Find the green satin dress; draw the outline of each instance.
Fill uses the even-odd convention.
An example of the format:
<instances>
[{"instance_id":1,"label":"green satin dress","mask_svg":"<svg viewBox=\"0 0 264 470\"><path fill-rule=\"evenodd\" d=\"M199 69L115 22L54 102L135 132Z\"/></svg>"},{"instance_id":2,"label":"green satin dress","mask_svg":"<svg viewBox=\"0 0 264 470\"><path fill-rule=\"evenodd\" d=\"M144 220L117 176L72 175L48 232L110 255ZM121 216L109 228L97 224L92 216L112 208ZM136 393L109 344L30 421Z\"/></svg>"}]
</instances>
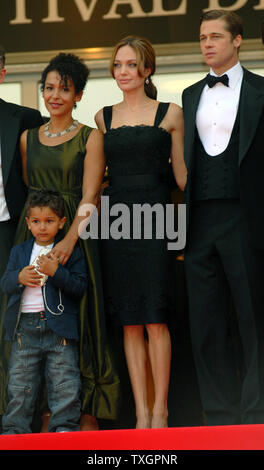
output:
<instances>
[{"instance_id":1,"label":"green satin dress","mask_svg":"<svg viewBox=\"0 0 264 470\"><path fill-rule=\"evenodd\" d=\"M88 289L81 301L80 316L80 365L82 380L82 412L103 419L115 419L117 414L119 386L119 380L114 368L106 337L102 287L97 240L80 240L80 244L87 262L89 277L89 284ZM55 146L47 146L40 143L38 134L39 128L28 130L27 147L27 173L29 184L29 191L44 188L60 191L64 198L67 221L63 230L67 231L72 222L82 195L83 166L86 149L86 143L93 128L84 125L71 140ZM23 242L31 236L25 222L25 213L23 212L17 229L16 244Z\"/></svg>"}]
</instances>

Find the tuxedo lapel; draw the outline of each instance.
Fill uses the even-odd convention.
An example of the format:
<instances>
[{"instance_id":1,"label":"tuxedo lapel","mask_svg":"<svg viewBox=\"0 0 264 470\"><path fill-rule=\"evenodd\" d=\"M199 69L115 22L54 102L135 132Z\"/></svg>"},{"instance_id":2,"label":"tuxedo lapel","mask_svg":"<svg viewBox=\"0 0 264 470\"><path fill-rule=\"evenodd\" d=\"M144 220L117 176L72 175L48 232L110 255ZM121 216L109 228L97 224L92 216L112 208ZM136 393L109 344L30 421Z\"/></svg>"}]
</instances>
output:
<instances>
[{"instance_id":1,"label":"tuxedo lapel","mask_svg":"<svg viewBox=\"0 0 264 470\"><path fill-rule=\"evenodd\" d=\"M33 247L34 242L34 238L33 237L30 239L25 243L21 246L20 253L21 265L26 266L28 266L30 262L30 259Z\"/></svg>"},{"instance_id":2,"label":"tuxedo lapel","mask_svg":"<svg viewBox=\"0 0 264 470\"><path fill-rule=\"evenodd\" d=\"M192 164L193 154L193 149L195 141L196 121L196 116L197 110L199 103L201 94L206 82L204 79L196 83L192 88L188 90L188 94L184 102L184 109L185 131L185 162L188 170Z\"/></svg>"},{"instance_id":3,"label":"tuxedo lapel","mask_svg":"<svg viewBox=\"0 0 264 470\"><path fill-rule=\"evenodd\" d=\"M264 106L264 92L258 88L256 86L252 81L251 74L244 68L244 75L241 89L240 108L240 127L239 150L239 164L241 163L249 148L255 135ZM193 153L193 148L195 140L196 114L200 99L201 93L206 82L205 78L192 87L186 97L184 108L185 126L185 160L187 168L189 169L192 163Z\"/></svg>"},{"instance_id":4,"label":"tuxedo lapel","mask_svg":"<svg viewBox=\"0 0 264 470\"><path fill-rule=\"evenodd\" d=\"M2 168L3 182L5 186L7 180L10 168L11 167L16 147L20 128L20 124L13 111L11 111L7 103L0 99L0 130L1 152Z\"/></svg>"},{"instance_id":5,"label":"tuxedo lapel","mask_svg":"<svg viewBox=\"0 0 264 470\"><path fill-rule=\"evenodd\" d=\"M263 90L260 90L251 84L250 78L250 74L244 69L244 76L242 84L241 93L240 116L240 127L239 150L239 163L240 165L247 152L251 144L256 132L259 122L262 113L264 108L264 95Z\"/></svg>"}]
</instances>

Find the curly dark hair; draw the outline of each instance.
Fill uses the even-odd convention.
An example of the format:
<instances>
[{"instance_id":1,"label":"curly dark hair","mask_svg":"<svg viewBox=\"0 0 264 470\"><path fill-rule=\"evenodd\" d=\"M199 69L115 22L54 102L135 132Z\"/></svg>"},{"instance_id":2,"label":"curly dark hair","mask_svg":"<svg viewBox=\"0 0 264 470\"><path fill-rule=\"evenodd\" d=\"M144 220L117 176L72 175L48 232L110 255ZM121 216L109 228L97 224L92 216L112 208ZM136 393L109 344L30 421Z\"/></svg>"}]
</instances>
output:
<instances>
[{"instance_id":1,"label":"curly dark hair","mask_svg":"<svg viewBox=\"0 0 264 470\"><path fill-rule=\"evenodd\" d=\"M66 85L69 78L72 79L75 89L76 95L84 90L89 74L89 69L85 64L82 59L75 55L70 53L64 53L62 52L53 58L52 58L47 66L43 71L40 83L41 83L41 91L44 91L45 83L46 79L49 72L54 71L58 72L62 80Z\"/></svg>"},{"instance_id":2,"label":"curly dark hair","mask_svg":"<svg viewBox=\"0 0 264 470\"><path fill-rule=\"evenodd\" d=\"M46 189L41 189L39 190L33 191L29 194L25 205L26 215L29 216L30 214L30 209L36 207L49 207L53 212L57 214L60 219L64 216L64 211L65 209L64 204L64 200L61 194L57 191Z\"/></svg>"}]
</instances>

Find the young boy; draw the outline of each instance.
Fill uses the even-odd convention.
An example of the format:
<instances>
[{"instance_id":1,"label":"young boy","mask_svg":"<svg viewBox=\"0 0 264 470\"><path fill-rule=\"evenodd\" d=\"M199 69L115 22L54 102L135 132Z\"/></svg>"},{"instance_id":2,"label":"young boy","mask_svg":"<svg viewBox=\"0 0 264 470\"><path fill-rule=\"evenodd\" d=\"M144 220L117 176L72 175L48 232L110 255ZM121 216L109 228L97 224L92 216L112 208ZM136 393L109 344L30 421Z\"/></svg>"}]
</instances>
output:
<instances>
[{"instance_id":1,"label":"young boy","mask_svg":"<svg viewBox=\"0 0 264 470\"><path fill-rule=\"evenodd\" d=\"M64 200L58 192L47 190L40 190L30 194L26 203L27 211L26 222L34 238L12 248L7 268L1 280L1 288L6 294L10 295L5 323L6 339L13 341L9 365L9 379L8 390L9 402L2 422L4 434L30 433L35 404L42 377L41 371L44 370L47 392L48 403L51 413L48 432L55 432L79 430L80 408L80 376L78 364L78 325L79 301L87 286L86 265L79 248L75 248L68 262L63 267L53 255L39 253L44 250L48 252L52 249L58 231L63 228L66 219L64 215ZM43 284L43 273L46 277Z\"/></svg>"}]
</instances>

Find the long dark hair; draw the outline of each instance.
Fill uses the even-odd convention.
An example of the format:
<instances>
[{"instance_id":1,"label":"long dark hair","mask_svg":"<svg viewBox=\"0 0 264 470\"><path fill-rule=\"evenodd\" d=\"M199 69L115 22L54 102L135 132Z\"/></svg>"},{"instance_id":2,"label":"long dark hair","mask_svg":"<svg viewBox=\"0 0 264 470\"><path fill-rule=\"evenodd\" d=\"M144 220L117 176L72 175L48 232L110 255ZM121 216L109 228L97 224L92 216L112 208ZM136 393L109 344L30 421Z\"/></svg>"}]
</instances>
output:
<instances>
[{"instance_id":1,"label":"long dark hair","mask_svg":"<svg viewBox=\"0 0 264 470\"><path fill-rule=\"evenodd\" d=\"M148 68L152 71L145 81L145 92L148 97L152 99L157 99L157 89L153 83L151 78L154 74L156 69L156 58L154 49L151 43L145 38L140 37L136 36L127 36L118 42L115 47L112 56L110 63L110 71L114 79L114 64L115 58L117 53L120 48L125 46L129 46L135 50L137 57L137 62L139 75L143 76L144 69Z\"/></svg>"}]
</instances>

